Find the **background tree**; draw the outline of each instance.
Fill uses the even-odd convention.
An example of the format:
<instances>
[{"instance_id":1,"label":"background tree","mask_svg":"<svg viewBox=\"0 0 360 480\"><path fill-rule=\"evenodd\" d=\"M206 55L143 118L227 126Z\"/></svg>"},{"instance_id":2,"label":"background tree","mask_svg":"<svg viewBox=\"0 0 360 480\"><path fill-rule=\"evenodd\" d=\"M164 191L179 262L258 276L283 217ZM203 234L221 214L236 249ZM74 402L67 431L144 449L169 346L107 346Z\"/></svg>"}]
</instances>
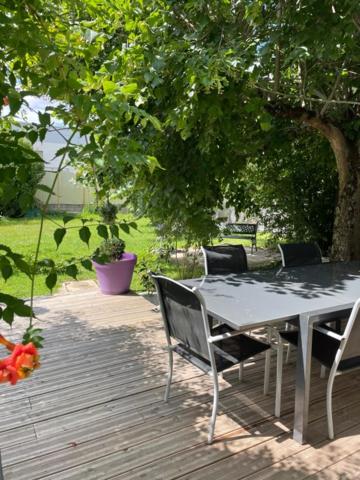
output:
<instances>
[{"instance_id":1,"label":"background tree","mask_svg":"<svg viewBox=\"0 0 360 480\"><path fill-rule=\"evenodd\" d=\"M276 145L277 125L276 118L283 118L297 126L299 133L305 126L309 131L309 138L319 141L311 132L315 132L329 142L333 156L328 158L331 164L335 159L338 176L338 194L332 241L332 255L337 259L360 258L359 122L358 118L360 77L359 73L360 51L359 43L360 27L358 2L354 0L338 1L302 0L296 3L283 1L259 0L229 1L155 1L136 2L126 12L127 21L125 25L130 41L126 50L122 51L122 60L128 75L139 87L146 108L160 117L165 127L178 132L183 140L194 139L200 152L206 152L210 145L219 152L214 175L234 160L236 174L242 176L237 167L239 158L249 158L248 151L250 147L262 152L264 131L271 133ZM231 125L229 143L240 148L235 154L220 149L229 121ZM118 46L123 39L116 31L110 42ZM267 153L272 148L268 142Z\"/></svg>"},{"instance_id":2,"label":"background tree","mask_svg":"<svg viewBox=\"0 0 360 480\"><path fill-rule=\"evenodd\" d=\"M107 162L136 166L140 164L153 168L157 161L145 153L141 144L128 137L129 128L143 129L149 122L154 128L161 129L160 122L135 103L136 84L128 82L119 68L119 51L107 48L107 41L114 32L122 29L125 21L121 11L113 2L23 0L19 2L3 0L0 11L0 92L2 100L0 107L0 187L12 200L19 196L23 209L30 205L30 197L26 190L24 171L40 160L38 156L23 148L23 141L30 141L32 145L38 140L43 141L48 131L56 131L61 135L59 125L68 127L71 136L64 138L65 145L53 156L58 168L51 188L38 183L36 187L46 191L48 195L47 201L42 205L38 240L34 248L33 262L29 263L7 245L0 245L0 271L5 280L11 276L15 267L27 274L31 280L30 305L21 300L0 292L0 302L6 306L0 309L0 318L11 324L15 314L30 317L30 327L24 337L24 341L35 340L36 334L32 329L34 286L38 269L47 269L46 285L52 290L57 280L56 264L50 259L41 259L41 238L49 201L59 173L67 166L81 164L96 165L106 169ZM46 108L37 112L37 120L29 122L19 121L19 116L25 107L25 113L31 108L27 99L37 97L47 102ZM67 232L69 219L65 217L54 233L55 243L58 247ZM80 240L88 243L91 232L85 218L79 230ZM74 259L70 259L65 268L69 275L76 277L77 271ZM76 132L88 138L86 145L75 145L72 140ZM106 225L99 225L98 232L104 238L109 235ZM19 172L21 182L8 182L15 172ZM117 234L122 225L114 225L111 234ZM83 264L89 266L89 260L84 260ZM123 228L129 231L129 226L124 224Z\"/></svg>"}]
</instances>

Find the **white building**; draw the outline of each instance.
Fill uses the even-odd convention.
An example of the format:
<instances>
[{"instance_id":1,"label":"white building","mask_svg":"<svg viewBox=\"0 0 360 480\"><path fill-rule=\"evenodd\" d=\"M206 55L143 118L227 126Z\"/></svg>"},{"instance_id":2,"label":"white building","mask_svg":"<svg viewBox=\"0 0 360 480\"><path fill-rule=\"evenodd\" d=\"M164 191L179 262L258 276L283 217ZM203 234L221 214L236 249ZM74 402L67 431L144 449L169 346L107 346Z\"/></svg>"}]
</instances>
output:
<instances>
[{"instance_id":1,"label":"white building","mask_svg":"<svg viewBox=\"0 0 360 480\"><path fill-rule=\"evenodd\" d=\"M60 172L54 190L54 194L51 199L49 207L55 210L72 211L76 212L82 210L84 206L95 202L95 198L92 189L84 187L82 184L76 182L75 170L70 165ZM58 131L49 131L42 142L38 141L33 146L34 150L39 153L45 162L45 175L41 183L51 187L62 156L56 157L56 152L66 145L66 140L71 134L71 130L63 127L59 127ZM73 143L81 145L85 143L85 138L76 133L72 140ZM38 191L35 197L43 203L47 197L47 192Z\"/></svg>"}]
</instances>

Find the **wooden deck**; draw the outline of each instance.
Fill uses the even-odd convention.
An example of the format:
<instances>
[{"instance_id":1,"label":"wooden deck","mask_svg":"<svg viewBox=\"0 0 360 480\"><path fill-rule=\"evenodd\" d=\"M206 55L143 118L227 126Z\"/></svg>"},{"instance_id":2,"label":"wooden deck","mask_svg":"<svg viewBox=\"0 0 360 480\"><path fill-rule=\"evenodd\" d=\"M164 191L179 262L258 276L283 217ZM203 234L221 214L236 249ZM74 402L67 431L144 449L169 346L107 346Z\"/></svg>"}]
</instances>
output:
<instances>
[{"instance_id":1,"label":"wooden deck","mask_svg":"<svg viewBox=\"0 0 360 480\"><path fill-rule=\"evenodd\" d=\"M221 380L221 405L216 428L217 440L211 447L205 444L211 401L211 380L180 359L176 360L172 397L168 405L163 402L167 356L161 345L165 344L160 315L151 311L152 305L143 298L135 295L108 297L93 290L37 300L37 309L45 331L46 343L42 353L43 366L33 377L13 387L0 385L0 444L5 480L103 480L107 479L126 480L181 480L340 479L360 479L360 375L343 376L336 380L334 401L336 440L329 443L326 437L325 406L325 380L319 380L319 369L314 367L311 397L311 444L301 446L294 442L291 435L294 394L294 363L285 367L283 418L279 420L273 417L274 395L274 368L272 374L270 396L262 395L263 359L246 365L243 384L239 384L236 370L227 372Z\"/></svg>"}]
</instances>

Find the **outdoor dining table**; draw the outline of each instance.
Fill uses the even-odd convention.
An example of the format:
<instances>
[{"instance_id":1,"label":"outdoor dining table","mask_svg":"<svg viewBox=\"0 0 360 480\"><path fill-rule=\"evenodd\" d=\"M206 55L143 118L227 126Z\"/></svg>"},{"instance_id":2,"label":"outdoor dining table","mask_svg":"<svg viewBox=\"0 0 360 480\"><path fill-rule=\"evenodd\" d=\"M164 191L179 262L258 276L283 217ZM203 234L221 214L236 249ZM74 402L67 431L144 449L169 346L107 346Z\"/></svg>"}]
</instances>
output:
<instances>
[{"instance_id":1,"label":"outdoor dining table","mask_svg":"<svg viewBox=\"0 0 360 480\"><path fill-rule=\"evenodd\" d=\"M248 330L263 326L274 326L281 322L298 319L299 325L299 343L297 352L295 404L293 438L300 443L305 443L307 434L310 388L313 325L318 322L349 314L354 303L360 296L360 262L337 262L291 268L251 271L235 275L209 275L201 278L181 281L185 286L198 287L205 300L208 313L216 319L238 330Z\"/></svg>"}]
</instances>

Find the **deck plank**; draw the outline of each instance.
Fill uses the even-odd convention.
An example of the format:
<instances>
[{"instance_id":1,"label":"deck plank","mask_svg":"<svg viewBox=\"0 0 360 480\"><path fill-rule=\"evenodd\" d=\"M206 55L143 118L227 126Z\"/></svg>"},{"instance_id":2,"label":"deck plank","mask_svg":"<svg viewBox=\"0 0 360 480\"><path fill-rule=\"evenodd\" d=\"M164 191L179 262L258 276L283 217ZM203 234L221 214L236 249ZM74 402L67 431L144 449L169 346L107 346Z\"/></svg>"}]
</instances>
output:
<instances>
[{"instance_id":1,"label":"deck plank","mask_svg":"<svg viewBox=\"0 0 360 480\"><path fill-rule=\"evenodd\" d=\"M245 381L239 385L236 371L229 371L220 380L221 398L216 430L216 442L211 446L206 445L207 424L212 402L211 379L180 359L176 359L171 401L167 404L163 402L167 356L164 347L164 334L159 314L153 311L153 305L141 297L132 294L123 296L104 296L94 290L36 299L36 308L47 338L42 355L43 366L33 377L13 388L0 384L0 443L5 480L176 480L218 480L317 479L338 478L342 471L346 473L346 480L358 477L360 442L360 374L341 377L336 380L334 391L334 412L337 438L330 443L326 437L325 404L325 380L320 380L318 367L314 367L311 395L310 426L311 444L299 445L292 440L291 432L294 398L294 363L284 367L283 418L277 419L273 416L274 396L274 367L269 396L263 396L262 389L264 359L260 357L254 362L248 362L245 368ZM19 338L22 324L17 321L13 330L6 332L13 339Z\"/></svg>"}]
</instances>

